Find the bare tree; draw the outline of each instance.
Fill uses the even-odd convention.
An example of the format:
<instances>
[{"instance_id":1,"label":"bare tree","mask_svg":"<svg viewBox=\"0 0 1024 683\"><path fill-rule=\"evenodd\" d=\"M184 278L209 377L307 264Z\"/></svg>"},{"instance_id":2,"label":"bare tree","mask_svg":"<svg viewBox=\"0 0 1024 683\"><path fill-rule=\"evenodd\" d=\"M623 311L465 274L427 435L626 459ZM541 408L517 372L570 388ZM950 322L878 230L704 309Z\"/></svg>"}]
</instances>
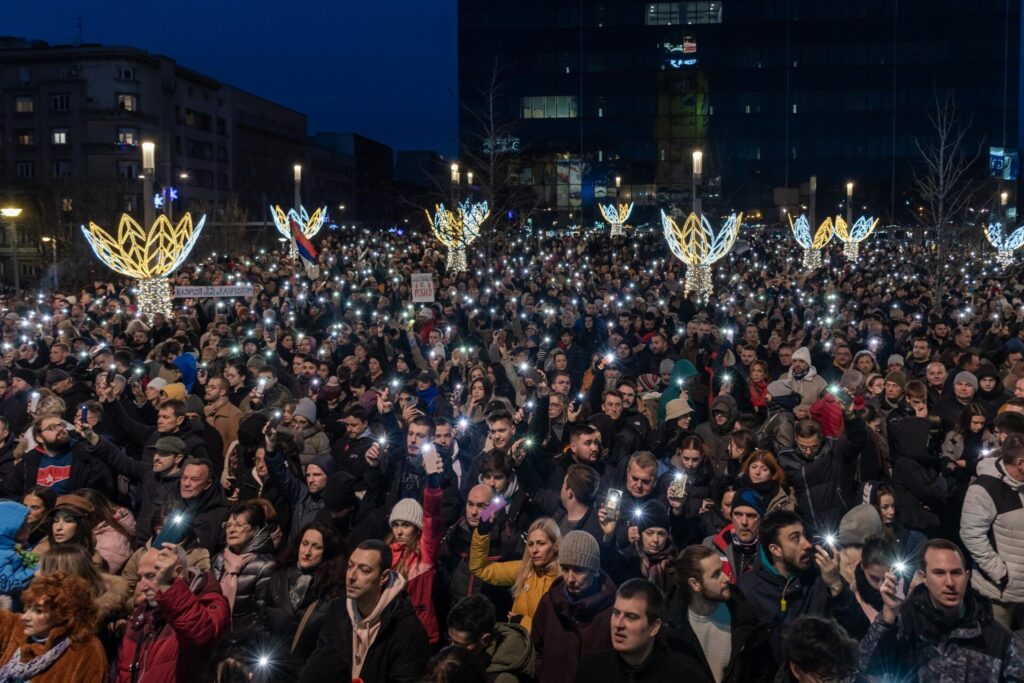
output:
<instances>
[{"instance_id":1,"label":"bare tree","mask_svg":"<svg viewBox=\"0 0 1024 683\"><path fill-rule=\"evenodd\" d=\"M206 254L211 252L226 253L237 251L239 246L246 243L245 227L248 219L248 213L235 198L225 203L203 200L192 202L190 208L194 221L198 221L202 215L206 215L206 222L194 254Z\"/></svg>"},{"instance_id":2,"label":"bare tree","mask_svg":"<svg viewBox=\"0 0 1024 683\"><path fill-rule=\"evenodd\" d=\"M971 121L963 122L954 97L950 92L942 100L936 92L934 111L929 114L929 121L935 136L929 141L913 139L921 158L920 167L915 169L913 175L913 186L923 209L915 212L915 218L923 228L934 231L935 257L931 262L932 274L937 280L945 264L947 249L967 220L968 210L978 187L971 179L971 171L981 156L983 140L972 153L966 147Z\"/></svg>"}]
</instances>

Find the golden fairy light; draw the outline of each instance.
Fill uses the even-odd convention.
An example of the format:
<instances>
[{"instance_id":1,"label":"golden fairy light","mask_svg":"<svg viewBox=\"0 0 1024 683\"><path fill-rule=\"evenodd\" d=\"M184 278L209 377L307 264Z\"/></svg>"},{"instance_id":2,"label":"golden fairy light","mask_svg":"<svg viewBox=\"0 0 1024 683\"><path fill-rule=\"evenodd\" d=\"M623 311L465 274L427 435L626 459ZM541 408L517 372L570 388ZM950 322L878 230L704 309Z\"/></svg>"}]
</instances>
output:
<instances>
[{"instance_id":1,"label":"golden fairy light","mask_svg":"<svg viewBox=\"0 0 1024 683\"><path fill-rule=\"evenodd\" d=\"M720 230L716 234L705 214L698 217L696 213L690 213L681 227L662 210L662 220L664 236L673 254L688 266L684 286L685 294L695 290L700 298L708 298L713 292L713 281L710 267L730 251L737 238L742 220L742 214L733 214L728 217Z\"/></svg>"},{"instance_id":2,"label":"golden fairy light","mask_svg":"<svg viewBox=\"0 0 1024 683\"><path fill-rule=\"evenodd\" d=\"M831 218L826 218L812 236L808 219L805 215L801 215L795 221L789 216L790 227L797 242L804 249L803 260L803 267L808 270L814 270L822 266L822 256L821 251L830 241L834 233L834 228Z\"/></svg>"},{"instance_id":3,"label":"golden fairy light","mask_svg":"<svg viewBox=\"0 0 1024 683\"><path fill-rule=\"evenodd\" d=\"M82 226L82 231L97 257L107 266L118 273L138 280L138 298L141 312L148 315L158 312L172 313L170 282L166 277L180 266L195 244L205 223L206 216L202 216L195 225L190 213L186 213L175 226L166 215L159 216L148 231L127 214L122 214L115 237L93 222L87 226Z\"/></svg>"},{"instance_id":4,"label":"golden fairy light","mask_svg":"<svg viewBox=\"0 0 1024 683\"><path fill-rule=\"evenodd\" d=\"M844 244L843 253L849 261L856 262L859 256L859 244L868 238L877 226L879 219L863 216L859 218L854 222L852 227L848 228L846 221L841 216L837 216L834 225L835 234Z\"/></svg>"},{"instance_id":5,"label":"golden fairy light","mask_svg":"<svg viewBox=\"0 0 1024 683\"><path fill-rule=\"evenodd\" d=\"M1024 226L1020 226L1013 232L1005 235L1002 224L997 222L986 226L984 230L986 237L989 241L997 250L997 261L1001 266L1006 267L1013 263L1013 252L1021 246L1024 242Z\"/></svg>"},{"instance_id":6,"label":"golden fairy light","mask_svg":"<svg viewBox=\"0 0 1024 683\"><path fill-rule=\"evenodd\" d=\"M455 212L445 208L444 204L435 205L435 214L426 213L435 236L440 243L448 249L447 272L451 273L467 271L466 247L479 237L481 225L490 216L487 202L473 203L467 200L460 204Z\"/></svg>"},{"instance_id":7,"label":"golden fairy light","mask_svg":"<svg viewBox=\"0 0 1024 683\"><path fill-rule=\"evenodd\" d=\"M289 258L298 258L297 248L292 237L291 222L295 221L307 239L311 239L320 231L327 217L326 207L317 208L312 215L308 214L306 208L300 205L297 210L292 208L286 213L280 205L270 206L275 226L280 234L289 240Z\"/></svg>"},{"instance_id":8,"label":"golden fairy light","mask_svg":"<svg viewBox=\"0 0 1024 683\"><path fill-rule=\"evenodd\" d=\"M625 235L625 224L631 214L634 205L632 202L628 204L620 204L616 207L614 204L599 204L599 209L603 217L610 225L610 235L612 237Z\"/></svg>"}]
</instances>

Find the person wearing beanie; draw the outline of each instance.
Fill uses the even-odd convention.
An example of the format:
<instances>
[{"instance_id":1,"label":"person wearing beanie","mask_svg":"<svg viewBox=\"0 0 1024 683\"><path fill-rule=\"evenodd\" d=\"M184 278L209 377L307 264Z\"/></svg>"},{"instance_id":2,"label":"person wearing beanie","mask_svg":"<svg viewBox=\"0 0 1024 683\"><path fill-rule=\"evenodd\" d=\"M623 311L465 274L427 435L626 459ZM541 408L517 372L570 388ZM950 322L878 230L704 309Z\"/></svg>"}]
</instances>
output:
<instances>
[{"instance_id":1,"label":"person wearing beanie","mask_svg":"<svg viewBox=\"0 0 1024 683\"><path fill-rule=\"evenodd\" d=\"M629 512L623 522L636 528L639 537L629 546L621 551L613 539L617 521L606 521L604 514L599 513L603 535L601 557L608 572L617 585L631 578L641 577L650 581L663 591L668 588L670 577L669 567L676 554L676 548L671 533L671 520L668 508L658 500L649 500Z\"/></svg>"},{"instance_id":2,"label":"person wearing beanie","mask_svg":"<svg viewBox=\"0 0 1024 683\"><path fill-rule=\"evenodd\" d=\"M970 372L962 370L953 377L952 390L944 395L935 406L935 412L941 420L943 430L947 432L955 427L965 407L974 401L979 389L979 382L977 376Z\"/></svg>"},{"instance_id":3,"label":"person wearing beanie","mask_svg":"<svg viewBox=\"0 0 1024 683\"><path fill-rule=\"evenodd\" d=\"M389 516L390 533L387 539L391 549L393 570L405 579L407 592L432 646L440 642L440 627L434 604L433 591L437 570L437 560L444 533L443 504L444 496L441 489L441 468L440 457L434 453L432 460L428 454L424 454L424 467L427 474L421 504L412 498L403 498L395 504Z\"/></svg>"},{"instance_id":4,"label":"person wearing beanie","mask_svg":"<svg viewBox=\"0 0 1024 683\"><path fill-rule=\"evenodd\" d=\"M828 387L825 379L820 376L811 361L811 355L808 347L799 347L793 354L790 370L778 378L789 387L791 391L800 397L800 402L792 409L796 419L803 419L808 416L811 407Z\"/></svg>"},{"instance_id":5,"label":"person wearing beanie","mask_svg":"<svg viewBox=\"0 0 1024 683\"><path fill-rule=\"evenodd\" d=\"M729 577L730 583L735 584L741 576L755 568L757 559L760 522L765 513L761 494L752 489L740 489L733 494L729 523L716 534L704 539L703 545L715 550L721 561L723 573Z\"/></svg>"},{"instance_id":6,"label":"person wearing beanie","mask_svg":"<svg viewBox=\"0 0 1024 683\"><path fill-rule=\"evenodd\" d=\"M559 544L558 559L561 574L541 600L534 618L531 634L538 657L538 683L571 683L575 679L580 660L589 655L611 647L611 612L615 599L616 589L613 580L601 572L599 543L590 533L576 530L566 534Z\"/></svg>"},{"instance_id":7,"label":"person wearing beanie","mask_svg":"<svg viewBox=\"0 0 1024 683\"><path fill-rule=\"evenodd\" d=\"M184 401L186 396L186 389L184 384L179 382L174 382L166 385L161 391L161 399L165 400Z\"/></svg>"},{"instance_id":8,"label":"person wearing beanie","mask_svg":"<svg viewBox=\"0 0 1024 683\"><path fill-rule=\"evenodd\" d=\"M887 414L900 406L907 381L906 375L901 371L896 371L886 374L883 385L883 394L879 401L879 406L883 414Z\"/></svg>"},{"instance_id":9,"label":"person wearing beanie","mask_svg":"<svg viewBox=\"0 0 1024 683\"><path fill-rule=\"evenodd\" d=\"M331 449L330 440L322 426L317 420L317 410L316 405L309 397L304 397L298 401L293 414L291 423L287 430L292 433L301 444L300 461L302 465L309 464L317 455L330 455Z\"/></svg>"}]
</instances>

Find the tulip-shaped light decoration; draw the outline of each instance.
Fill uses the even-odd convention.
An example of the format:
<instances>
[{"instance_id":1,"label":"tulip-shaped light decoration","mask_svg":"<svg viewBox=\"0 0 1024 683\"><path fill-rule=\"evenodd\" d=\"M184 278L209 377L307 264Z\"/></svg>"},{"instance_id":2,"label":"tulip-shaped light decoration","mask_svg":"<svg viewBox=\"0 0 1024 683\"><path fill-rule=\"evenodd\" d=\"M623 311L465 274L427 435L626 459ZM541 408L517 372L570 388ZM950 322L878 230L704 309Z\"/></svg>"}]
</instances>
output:
<instances>
[{"instance_id":1,"label":"tulip-shaped light decoration","mask_svg":"<svg viewBox=\"0 0 1024 683\"><path fill-rule=\"evenodd\" d=\"M1005 234L1001 223L995 223L985 227L985 234L990 243L997 249L997 261L1001 266L1006 267L1013 263L1013 252L1021 246L1024 242L1024 226L1020 226L1013 232L1009 234Z\"/></svg>"},{"instance_id":2,"label":"tulip-shaped light decoration","mask_svg":"<svg viewBox=\"0 0 1024 683\"><path fill-rule=\"evenodd\" d=\"M801 215L794 222L791 216L789 217L791 229L797 242L804 249L803 260L803 265L805 269L812 271L822 266L822 258L821 249L828 244L835 232L831 218L826 218L812 237L808 220L805 215Z\"/></svg>"},{"instance_id":3,"label":"tulip-shaped light decoration","mask_svg":"<svg viewBox=\"0 0 1024 683\"><path fill-rule=\"evenodd\" d=\"M466 247L479 237L481 225L490 216L487 202L473 203L467 200L460 204L455 212L448 210L443 204L435 205L435 213L432 217L428 211L427 216L437 240L448 249L447 272L451 273L467 271Z\"/></svg>"},{"instance_id":4,"label":"tulip-shaped light decoration","mask_svg":"<svg viewBox=\"0 0 1024 683\"><path fill-rule=\"evenodd\" d=\"M205 223L205 215L194 225L190 213L186 213L175 226L166 215L159 216L147 232L129 214L122 214L115 237L91 221L88 227L82 226L82 231L97 257L106 265L117 273L138 280L138 296L140 312L150 317L158 311L168 315L172 313L170 282L167 278L186 258L195 244Z\"/></svg>"},{"instance_id":5,"label":"tulip-shaped light decoration","mask_svg":"<svg viewBox=\"0 0 1024 683\"><path fill-rule=\"evenodd\" d=\"M848 227L846 220L838 215L834 223L834 230L839 239L844 242L843 252L849 261L856 262L859 256L859 244L865 240L875 229L880 220L865 216L860 217L853 223L852 227Z\"/></svg>"},{"instance_id":6,"label":"tulip-shaped light decoration","mask_svg":"<svg viewBox=\"0 0 1024 683\"><path fill-rule=\"evenodd\" d=\"M327 214L326 207L317 208L311 216L301 204L297 210L291 209L286 213L281 206L270 206L275 225L280 234L288 239L290 245L289 252L289 258L298 258L297 249L291 231L291 221L294 220L300 227L306 238L311 240L321 229L324 224Z\"/></svg>"},{"instance_id":7,"label":"tulip-shaped light decoration","mask_svg":"<svg viewBox=\"0 0 1024 683\"><path fill-rule=\"evenodd\" d=\"M684 294L695 290L700 298L709 298L713 292L711 265L726 255L731 249L738 235L742 219L742 213L729 216L720 230L716 233L705 215L698 217L696 213L691 213L680 228L675 220L662 211L662 219L664 235L673 254L688 266L684 286Z\"/></svg>"},{"instance_id":8,"label":"tulip-shaped light decoration","mask_svg":"<svg viewBox=\"0 0 1024 683\"><path fill-rule=\"evenodd\" d=\"M624 225L631 214L634 204L630 203L628 204L619 204L616 208L615 204L599 205L600 212L604 218L610 225L611 230L610 235L612 237L625 235Z\"/></svg>"}]
</instances>

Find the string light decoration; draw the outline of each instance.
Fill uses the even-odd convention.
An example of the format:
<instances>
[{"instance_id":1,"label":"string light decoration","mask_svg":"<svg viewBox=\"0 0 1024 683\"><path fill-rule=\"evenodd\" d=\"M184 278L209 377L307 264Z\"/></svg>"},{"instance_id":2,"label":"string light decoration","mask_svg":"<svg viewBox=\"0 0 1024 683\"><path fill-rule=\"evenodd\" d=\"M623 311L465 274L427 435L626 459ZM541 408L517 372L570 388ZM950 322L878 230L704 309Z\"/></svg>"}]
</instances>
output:
<instances>
[{"instance_id":1,"label":"string light decoration","mask_svg":"<svg viewBox=\"0 0 1024 683\"><path fill-rule=\"evenodd\" d=\"M625 236L624 224L629 219L635 203L631 203L627 204L620 204L616 207L614 204L598 205L601 213L604 218L610 225L611 229L610 236Z\"/></svg>"},{"instance_id":2,"label":"string light decoration","mask_svg":"<svg viewBox=\"0 0 1024 683\"><path fill-rule=\"evenodd\" d=\"M716 233L705 215L698 217L696 213L690 213L681 227L662 210L662 221L664 236L674 256L688 266L684 286L684 293L697 292L699 298L709 298L713 292L713 280L710 267L730 251L738 236L743 214L733 214L728 217L720 230Z\"/></svg>"},{"instance_id":3,"label":"string light decoration","mask_svg":"<svg viewBox=\"0 0 1024 683\"><path fill-rule=\"evenodd\" d=\"M288 240L289 245L289 258L298 258L297 247L292 239L291 224L292 219L301 227L303 233L307 239L312 239L323 227L327 214L326 206L316 209L312 215L308 214L306 208L300 205L298 211L291 209L286 213L280 205L270 206L274 222L278 232Z\"/></svg>"},{"instance_id":4,"label":"string light decoration","mask_svg":"<svg viewBox=\"0 0 1024 683\"><path fill-rule=\"evenodd\" d=\"M1024 243L1024 226L1020 226L1013 232L1008 235L1004 233L1002 224L997 222L986 226L984 229L986 237L997 250L997 261L1002 268L1009 266L1014 262L1013 252Z\"/></svg>"},{"instance_id":5,"label":"string light decoration","mask_svg":"<svg viewBox=\"0 0 1024 683\"><path fill-rule=\"evenodd\" d=\"M809 222L806 215L801 215L795 221L789 216L790 227L797 242L804 249L803 260L803 268L814 271L822 266L822 256L821 251L830 241L834 233L834 228L831 218L826 218L812 237Z\"/></svg>"},{"instance_id":6,"label":"string light decoration","mask_svg":"<svg viewBox=\"0 0 1024 683\"><path fill-rule=\"evenodd\" d=\"M857 219L853 224L852 228L848 228L846 221L841 216L837 216L834 223L835 234L844 242L843 253L849 261L854 262L858 260L859 254L859 244L868 238L877 226L879 219L863 216Z\"/></svg>"},{"instance_id":7,"label":"string light decoration","mask_svg":"<svg viewBox=\"0 0 1024 683\"><path fill-rule=\"evenodd\" d=\"M115 237L93 222L82 226L82 231L97 257L108 267L118 273L138 280L138 297L140 312L149 316L158 311L170 315L172 311L171 286L167 276L180 266L194 246L205 224L205 214L194 224L190 213L186 213L175 226L166 215L159 216L148 231L127 214L122 214Z\"/></svg>"},{"instance_id":8,"label":"string light decoration","mask_svg":"<svg viewBox=\"0 0 1024 683\"><path fill-rule=\"evenodd\" d=\"M447 264L446 268L448 273L463 272L467 270L465 251L467 246L479 238L481 225L489 217L489 208L487 202L473 203L467 200L460 204L455 212L446 208L443 203L435 206L435 213L432 217L428 210L427 217L436 238L448 251Z\"/></svg>"}]
</instances>

